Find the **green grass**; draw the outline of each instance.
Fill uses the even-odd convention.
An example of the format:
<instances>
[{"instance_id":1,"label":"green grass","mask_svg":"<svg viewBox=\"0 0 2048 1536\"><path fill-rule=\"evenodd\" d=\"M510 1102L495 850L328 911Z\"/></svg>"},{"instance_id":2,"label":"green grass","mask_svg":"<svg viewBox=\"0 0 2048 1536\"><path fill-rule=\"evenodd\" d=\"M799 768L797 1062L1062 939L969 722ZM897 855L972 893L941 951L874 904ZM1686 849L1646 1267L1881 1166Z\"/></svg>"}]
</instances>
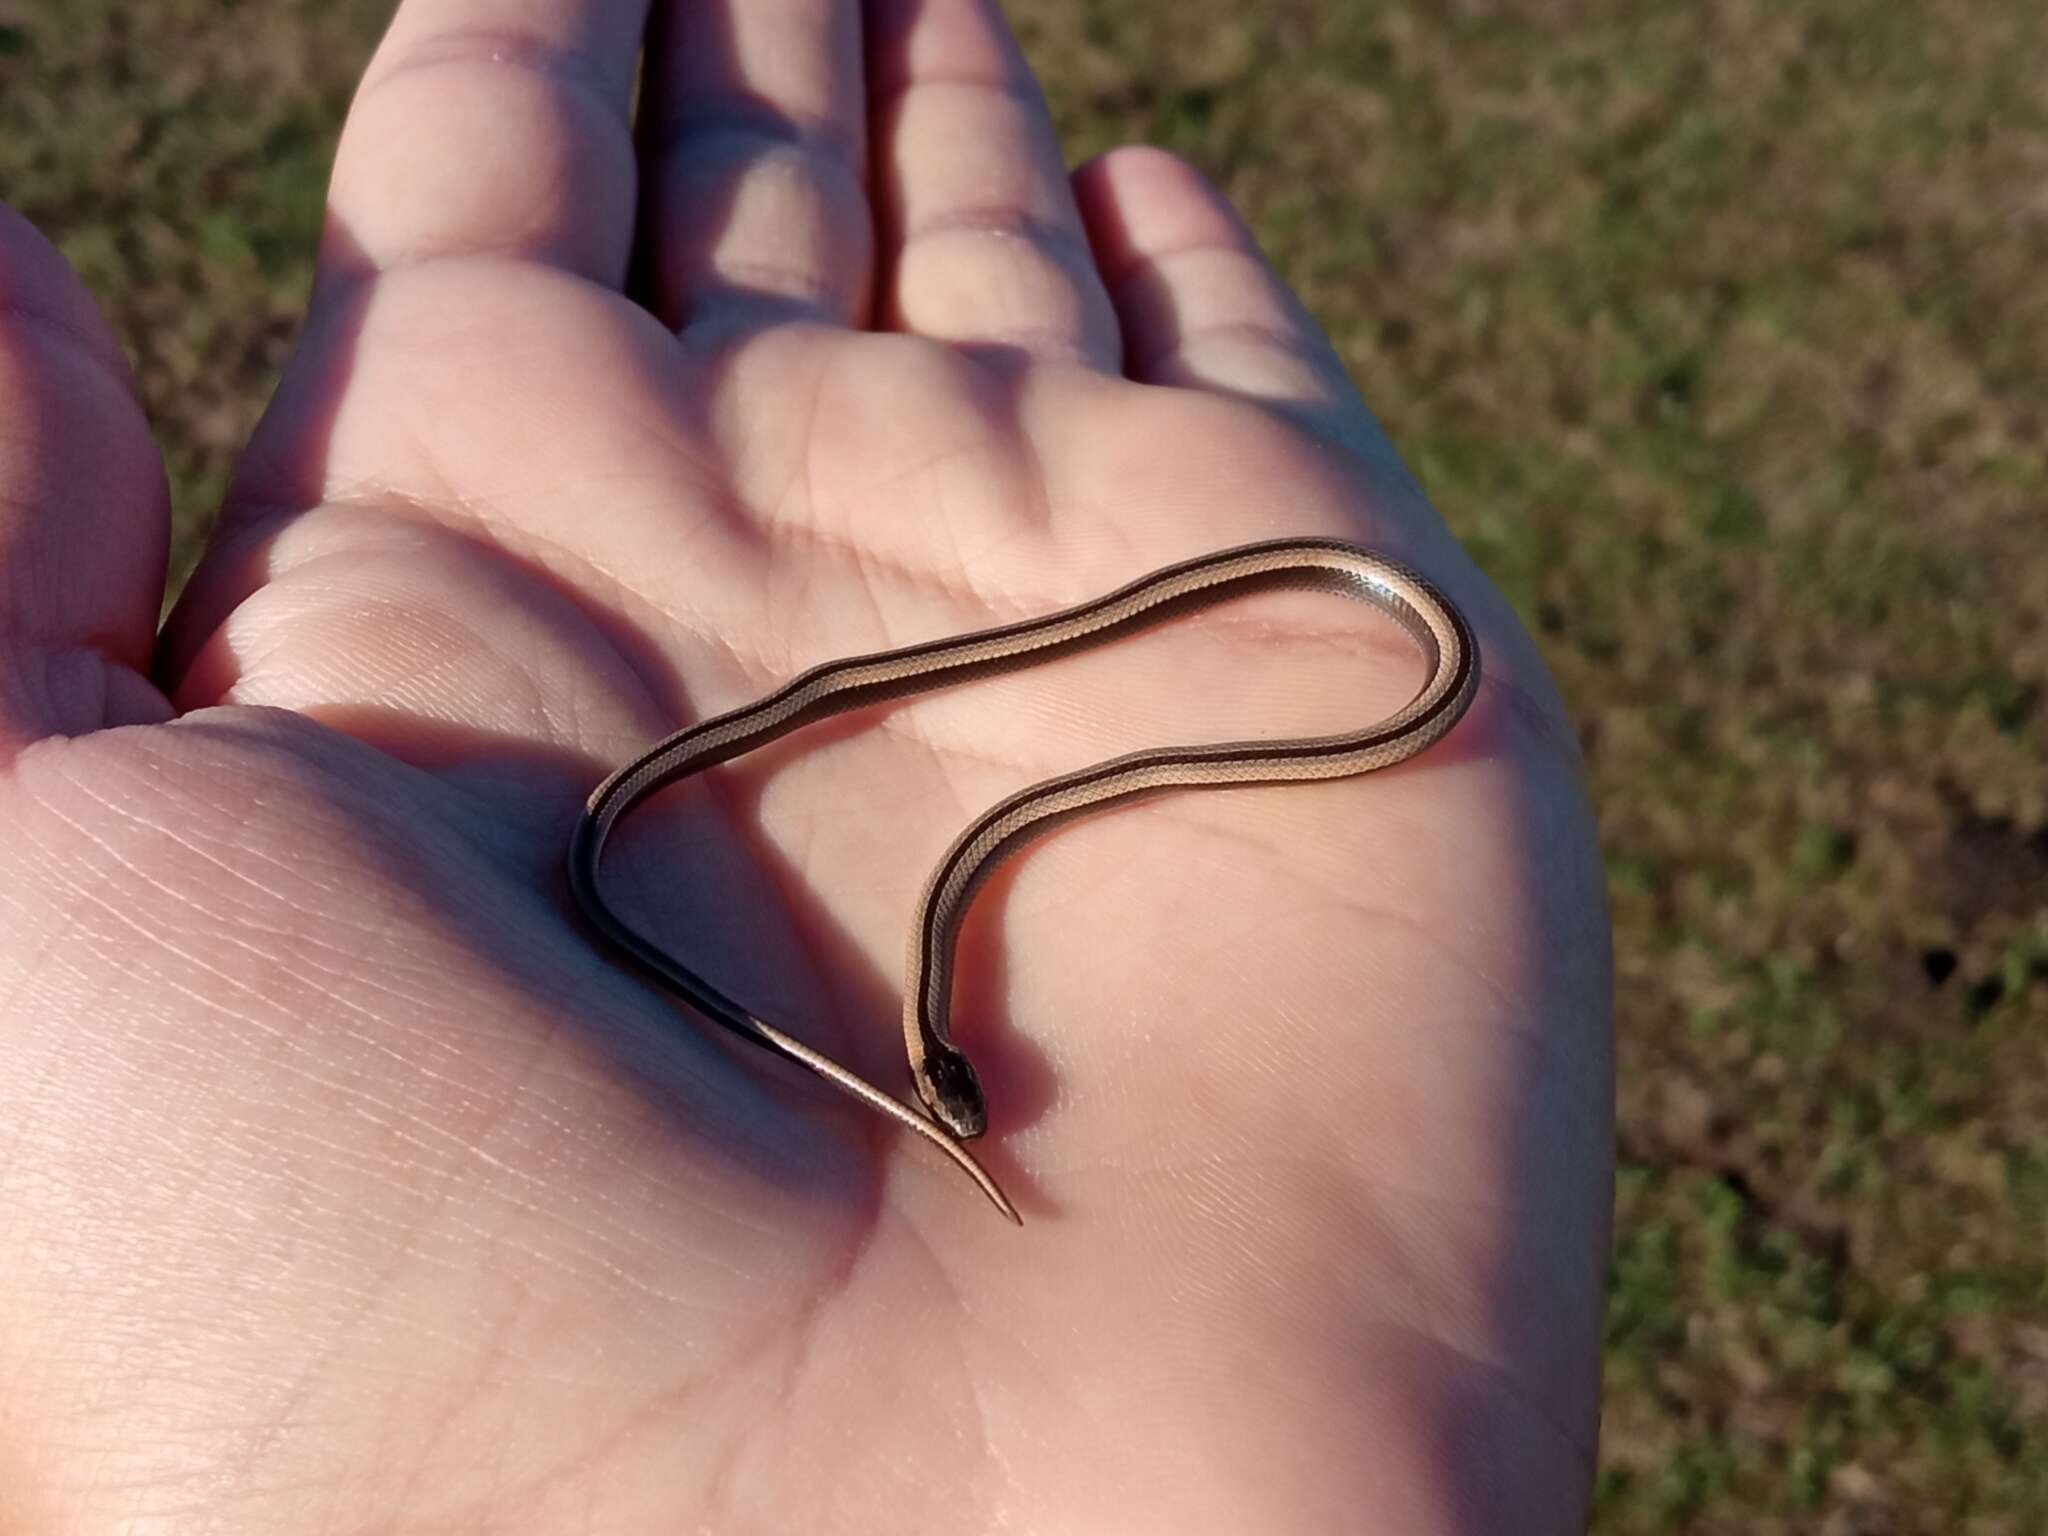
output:
<instances>
[{"instance_id":1,"label":"green grass","mask_svg":"<svg viewBox=\"0 0 2048 1536\"><path fill-rule=\"evenodd\" d=\"M1607 1339L1607 1409L1597 1531L2022 1533L2048 1524L2048 537L2048 13L2034 0L1421 3L1031 0L1019 18L1075 155L1127 139L1159 141L1203 163L1250 213L1451 519L1539 634L1577 715L1599 808L1617 923L1622 1162ZM0 191L58 236L115 317L170 453L184 560L291 338L336 123L382 4L46 1L0 12Z\"/></svg>"}]
</instances>

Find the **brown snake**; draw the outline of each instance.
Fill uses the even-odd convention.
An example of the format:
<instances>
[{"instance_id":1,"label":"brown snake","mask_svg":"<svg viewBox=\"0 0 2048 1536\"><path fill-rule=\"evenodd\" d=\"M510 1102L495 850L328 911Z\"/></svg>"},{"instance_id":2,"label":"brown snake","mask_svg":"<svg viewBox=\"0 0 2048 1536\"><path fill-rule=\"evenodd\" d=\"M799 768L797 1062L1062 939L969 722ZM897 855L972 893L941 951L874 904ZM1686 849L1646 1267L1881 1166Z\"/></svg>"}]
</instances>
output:
<instances>
[{"instance_id":1,"label":"brown snake","mask_svg":"<svg viewBox=\"0 0 2048 1536\"><path fill-rule=\"evenodd\" d=\"M938 1147L973 1179L1003 1215L1022 1224L1014 1205L961 1143L986 1130L986 1102L969 1060L951 1041L948 1026L953 950L965 911L986 875L1035 835L1101 806L1153 791L1337 778L1388 767L1426 749L1454 726L1474 696L1480 660L1470 628L1453 603L1418 573L1352 543L1311 537L1279 539L1225 550L1163 568L1097 599L1043 617L816 666L753 703L678 731L606 778L590 795L572 840L568 871L574 898L594 927L645 971L714 1022L808 1070ZM600 890L599 867L606 840L622 816L655 790L821 720L874 703L1036 665L1241 595L1286 588L1330 591L1369 603L1394 618L1414 640L1432 673L1404 709L1363 729L1321 737L1145 749L1031 785L995 805L958 836L925 886L910 934L903 1027L912 1081L931 1119L749 1011L633 929L607 905Z\"/></svg>"}]
</instances>

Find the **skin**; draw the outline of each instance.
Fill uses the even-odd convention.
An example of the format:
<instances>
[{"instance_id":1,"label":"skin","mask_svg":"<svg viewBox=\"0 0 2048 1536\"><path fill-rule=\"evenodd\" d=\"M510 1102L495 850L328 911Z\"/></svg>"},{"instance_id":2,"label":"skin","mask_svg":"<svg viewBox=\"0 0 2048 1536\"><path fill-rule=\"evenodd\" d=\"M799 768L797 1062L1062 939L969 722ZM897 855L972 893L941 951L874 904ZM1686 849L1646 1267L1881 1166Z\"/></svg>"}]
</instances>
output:
<instances>
[{"instance_id":1,"label":"skin","mask_svg":"<svg viewBox=\"0 0 2048 1536\"><path fill-rule=\"evenodd\" d=\"M1606 921L1571 731L1531 645L1400 466L1318 331L1195 171L1140 148L1066 174L1036 89L995 11L970 0L561 0L409 0L370 69L345 134L305 336L180 607L156 638L167 519L162 472L116 346L56 254L17 217L0 225L0 1532L1566 1532L1582 1528L1593 1459L1612 1146ZM1474 619L1486 682L1453 737L1408 765L1355 781L1166 798L1078 824L1013 862L976 903L954 1009L993 1104L986 1154L1027 1221L1012 1230L927 1148L682 1013L614 962L574 921L559 867L581 797L604 771L683 721L748 700L811 662L1045 611L1179 558L1261 536L1315 532L1359 539L1426 570ZM606 872L619 905L740 998L881 1083L904 1081L894 1024L905 920L922 879L959 824L1019 784L1137 745L1344 727L1399 705L1420 673L1399 633L1335 598L1257 598L1058 667L835 723L739 763L635 816ZM647 99L636 131L627 104L645 27Z\"/></svg>"}]
</instances>

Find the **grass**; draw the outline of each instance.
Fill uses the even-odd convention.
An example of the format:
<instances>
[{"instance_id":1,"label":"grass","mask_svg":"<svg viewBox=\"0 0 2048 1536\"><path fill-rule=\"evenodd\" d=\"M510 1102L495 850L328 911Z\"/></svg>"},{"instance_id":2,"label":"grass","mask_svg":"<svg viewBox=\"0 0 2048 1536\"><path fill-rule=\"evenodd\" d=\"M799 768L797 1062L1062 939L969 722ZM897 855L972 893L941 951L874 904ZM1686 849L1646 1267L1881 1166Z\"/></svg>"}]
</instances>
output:
<instances>
[{"instance_id":1,"label":"grass","mask_svg":"<svg viewBox=\"0 0 2048 1536\"><path fill-rule=\"evenodd\" d=\"M1600 810L1617 932L1622 1164L1607 1334L1607 1405L1597 1532L2024 1533L2048 1528L2048 462L2048 13L2034 0L1741 0L1658 8L1637 3L1030 0L1018 17L1074 153L1141 138L1187 153L1230 189L1321 317L1444 510L1540 635L1576 713ZM183 565L291 337L338 115L385 6L364 1L43 0L31 11L0 2L0 190L59 238L116 319L171 457Z\"/></svg>"}]
</instances>

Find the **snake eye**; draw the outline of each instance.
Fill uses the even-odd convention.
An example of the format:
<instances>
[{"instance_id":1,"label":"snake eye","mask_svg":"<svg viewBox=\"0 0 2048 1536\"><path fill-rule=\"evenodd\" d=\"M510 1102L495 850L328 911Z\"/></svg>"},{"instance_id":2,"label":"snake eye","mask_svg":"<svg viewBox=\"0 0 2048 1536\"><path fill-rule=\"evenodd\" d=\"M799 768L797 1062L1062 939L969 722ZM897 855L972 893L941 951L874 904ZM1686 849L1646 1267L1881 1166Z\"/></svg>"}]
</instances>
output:
<instances>
[{"instance_id":1,"label":"snake eye","mask_svg":"<svg viewBox=\"0 0 2048 1536\"><path fill-rule=\"evenodd\" d=\"M988 1126L986 1100L973 1068L965 1055L953 1049L942 1049L928 1053L915 1081L919 1096L935 1118L958 1138L967 1141L981 1136Z\"/></svg>"}]
</instances>

